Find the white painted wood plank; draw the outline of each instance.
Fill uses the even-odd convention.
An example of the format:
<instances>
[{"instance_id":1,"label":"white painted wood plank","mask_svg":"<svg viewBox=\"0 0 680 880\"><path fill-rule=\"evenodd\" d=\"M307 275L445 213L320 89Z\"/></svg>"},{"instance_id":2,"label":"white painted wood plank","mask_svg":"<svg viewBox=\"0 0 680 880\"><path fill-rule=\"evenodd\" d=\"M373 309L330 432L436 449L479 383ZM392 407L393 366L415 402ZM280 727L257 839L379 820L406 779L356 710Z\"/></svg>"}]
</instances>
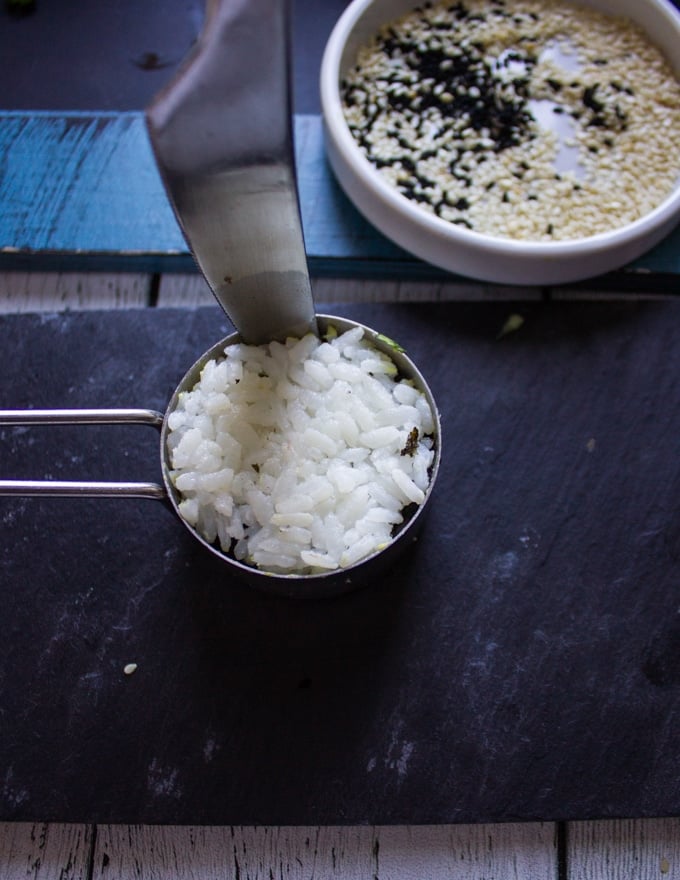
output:
<instances>
[{"instance_id":1,"label":"white painted wood plank","mask_svg":"<svg viewBox=\"0 0 680 880\"><path fill-rule=\"evenodd\" d=\"M573 822L568 825L567 850L568 880L680 880L680 818L595 821L589 822Z\"/></svg>"},{"instance_id":2,"label":"white painted wood plank","mask_svg":"<svg viewBox=\"0 0 680 880\"><path fill-rule=\"evenodd\" d=\"M541 299L542 291L537 288L523 288L435 281L332 278L312 278L315 301L320 305L335 303L368 302L431 302L454 301L507 301L511 300L534 301ZM192 307L214 304L215 300L205 280L199 274L163 274L160 282L157 303L159 307Z\"/></svg>"},{"instance_id":3,"label":"white painted wood plank","mask_svg":"<svg viewBox=\"0 0 680 880\"><path fill-rule=\"evenodd\" d=\"M151 275L132 273L39 273L20 271L0 272L0 313L9 313L72 310L110 309L133 307L148 306L151 283Z\"/></svg>"},{"instance_id":4,"label":"white painted wood plank","mask_svg":"<svg viewBox=\"0 0 680 880\"><path fill-rule=\"evenodd\" d=\"M540 300L542 295L541 289L528 287L522 288L471 283L407 280L402 281L340 278L324 278L313 279L314 296L317 303L371 302L434 302L457 301L461 302L502 301L533 301Z\"/></svg>"},{"instance_id":5,"label":"white painted wood plank","mask_svg":"<svg viewBox=\"0 0 680 880\"><path fill-rule=\"evenodd\" d=\"M539 880L557 880L555 830L550 822L488 826L343 827L217 828L99 826L93 862L93 880L145 878L151 879L171 877L175 880L265 880L280 878L287 880L430 880Z\"/></svg>"},{"instance_id":6,"label":"white painted wood plank","mask_svg":"<svg viewBox=\"0 0 680 880\"><path fill-rule=\"evenodd\" d=\"M640 301L649 302L666 300L671 301L677 299L677 295L670 292L666 293L646 291L642 289L635 291L607 290L599 290L595 288L553 288L551 292L551 300L556 301L598 301L602 302L623 301Z\"/></svg>"},{"instance_id":7,"label":"white painted wood plank","mask_svg":"<svg viewBox=\"0 0 680 880\"><path fill-rule=\"evenodd\" d=\"M84 880L88 879L92 837L92 825L11 823L0 823L0 879L5 880L23 880L28 877L37 880Z\"/></svg>"},{"instance_id":8,"label":"white painted wood plank","mask_svg":"<svg viewBox=\"0 0 680 880\"><path fill-rule=\"evenodd\" d=\"M161 276L158 290L157 307L184 307L191 308L216 304L216 300L206 281L200 274L194 273L187 274L181 273L166 273Z\"/></svg>"}]
</instances>

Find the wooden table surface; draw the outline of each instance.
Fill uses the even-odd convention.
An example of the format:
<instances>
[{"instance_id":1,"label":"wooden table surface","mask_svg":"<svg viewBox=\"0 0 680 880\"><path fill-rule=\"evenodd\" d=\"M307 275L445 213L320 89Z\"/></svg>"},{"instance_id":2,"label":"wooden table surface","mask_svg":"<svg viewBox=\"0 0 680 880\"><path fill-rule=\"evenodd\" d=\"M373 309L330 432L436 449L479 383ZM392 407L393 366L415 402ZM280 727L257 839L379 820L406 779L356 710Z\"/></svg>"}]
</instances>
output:
<instances>
[{"instance_id":1,"label":"wooden table surface","mask_svg":"<svg viewBox=\"0 0 680 880\"><path fill-rule=\"evenodd\" d=\"M436 880L440 878L545 878L549 880L607 880L680 877L680 818L483 825L320 827L165 827L43 823L0 823L0 878L219 878L344 878ZM74 124L58 138L55 127L64 126L64 117L36 118L11 113L0 120L3 212L0 227L0 313L74 310L178 307L190 309L213 301L204 283L192 270L147 159L139 166L139 154L146 149L136 116L100 118L88 126ZM505 289L445 275L406 258L378 237L351 237L358 219L334 189L319 154L318 119L297 120L307 154L301 183L317 302L377 301L506 300L594 296L674 296L680 271L679 231L654 254L629 271L564 290ZM54 177L70 134L76 139L66 176ZM4 796L21 798L9 768L0 768ZM147 197L158 210L134 211L135 200ZM137 174L126 188L116 185L131 167ZM82 160L96 153L98 174ZM50 198L44 198L46 181L52 189ZM110 151L116 135L119 149Z\"/></svg>"},{"instance_id":2,"label":"wooden table surface","mask_svg":"<svg viewBox=\"0 0 680 880\"><path fill-rule=\"evenodd\" d=\"M680 818L430 826L268 827L176 827L41 823L0 823L0 878L130 878L134 877L213 878L314 878L372 878L376 880L432 880L439 878L512 878L556 880L607 880L680 877ZM183 307L190 309L213 302L204 282L196 274L80 273L44 273L12 271L0 273L0 311L4 314L68 310ZM315 278L315 295L320 302L363 301L437 301L460 298L458 282L385 281ZM471 285L466 288L466 298L504 298L506 290ZM13 791L12 772L0 767L0 780L5 792L21 798L21 791ZM522 294L528 300L545 294L526 289Z\"/></svg>"}]
</instances>

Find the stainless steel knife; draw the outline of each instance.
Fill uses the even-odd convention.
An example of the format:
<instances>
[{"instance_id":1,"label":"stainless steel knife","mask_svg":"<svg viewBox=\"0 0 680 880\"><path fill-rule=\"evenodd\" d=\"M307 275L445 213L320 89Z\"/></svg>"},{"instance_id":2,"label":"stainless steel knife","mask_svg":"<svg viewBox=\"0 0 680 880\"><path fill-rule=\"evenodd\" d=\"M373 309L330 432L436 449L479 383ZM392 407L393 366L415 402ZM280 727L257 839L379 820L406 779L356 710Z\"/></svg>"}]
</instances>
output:
<instances>
[{"instance_id":1,"label":"stainless steel knife","mask_svg":"<svg viewBox=\"0 0 680 880\"><path fill-rule=\"evenodd\" d=\"M287 0L208 0L205 23L195 48L173 81L156 97L146 111L147 128L158 167L177 218L195 259L215 296L247 343L257 344L316 331L316 317L307 264L296 183L291 110L289 11Z\"/></svg>"}]
</instances>

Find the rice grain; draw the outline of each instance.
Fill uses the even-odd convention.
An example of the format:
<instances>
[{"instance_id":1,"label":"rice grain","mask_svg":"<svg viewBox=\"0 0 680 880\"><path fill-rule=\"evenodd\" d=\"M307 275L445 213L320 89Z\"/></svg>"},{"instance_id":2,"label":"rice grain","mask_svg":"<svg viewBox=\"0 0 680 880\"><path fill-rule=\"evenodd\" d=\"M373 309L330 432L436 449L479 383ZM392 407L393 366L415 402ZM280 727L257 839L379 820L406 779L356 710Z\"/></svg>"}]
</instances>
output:
<instances>
[{"instance_id":1,"label":"rice grain","mask_svg":"<svg viewBox=\"0 0 680 880\"><path fill-rule=\"evenodd\" d=\"M311 574L346 567L385 547L408 515L408 507L424 503L434 460L434 417L424 393L398 374L393 361L365 340L360 326L340 335L330 331L323 341L312 335L266 346L229 345L221 358L207 362L195 387L179 395L176 409L169 415L167 439L173 485L180 495L179 512L209 544L217 541L222 551L247 564L274 573Z\"/></svg>"}]
</instances>

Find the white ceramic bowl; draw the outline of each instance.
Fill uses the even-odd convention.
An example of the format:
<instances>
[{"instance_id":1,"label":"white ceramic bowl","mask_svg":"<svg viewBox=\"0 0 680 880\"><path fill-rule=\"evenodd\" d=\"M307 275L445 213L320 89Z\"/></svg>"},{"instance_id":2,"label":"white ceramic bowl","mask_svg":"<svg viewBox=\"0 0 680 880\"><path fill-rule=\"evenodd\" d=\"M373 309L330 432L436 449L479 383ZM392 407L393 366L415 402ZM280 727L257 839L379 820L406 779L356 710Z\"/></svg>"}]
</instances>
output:
<instances>
[{"instance_id":1,"label":"white ceramic bowl","mask_svg":"<svg viewBox=\"0 0 680 880\"><path fill-rule=\"evenodd\" d=\"M320 90L326 148L331 167L348 197L366 218L387 237L415 256L451 272L496 283L541 285L565 283L590 277L615 269L637 258L664 238L680 219L680 176L669 196L650 213L627 225L588 237L559 241L518 241L472 231L428 213L403 195L381 176L360 150L344 118L341 104L340 81L355 61L358 48L369 41L382 25L415 7L417 0L354 0L339 19L327 43L321 67ZM584 0L584 4L603 13L626 16L641 25L653 43L662 51L680 79L680 12L667 0Z\"/></svg>"}]
</instances>

